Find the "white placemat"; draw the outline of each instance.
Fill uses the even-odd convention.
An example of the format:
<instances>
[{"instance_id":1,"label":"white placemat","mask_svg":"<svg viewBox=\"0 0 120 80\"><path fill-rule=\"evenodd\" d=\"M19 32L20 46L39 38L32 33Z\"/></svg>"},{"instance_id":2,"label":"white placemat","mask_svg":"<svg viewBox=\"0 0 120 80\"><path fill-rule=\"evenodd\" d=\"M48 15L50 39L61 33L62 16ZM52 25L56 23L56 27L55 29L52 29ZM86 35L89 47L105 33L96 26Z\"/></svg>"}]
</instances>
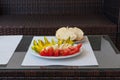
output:
<instances>
[{"instance_id":1,"label":"white placemat","mask_svg":"<svg viewBox=\"0 0 120 80\"><path fill-rule=\"evenodd\" d=\"M0 65L6 65L8 63L14 52L22 38L22 35L16 35L18 36L14 35L9 35L11 36L0 36Z\"/></svg>"},{"instance_id":2,"label":"white placemat","mask_svg":"<svg viewBox=\"0 0 120 80\"><path fill-rule=\"evenodd\" d=\"M41 58L37 57L32 54L33 51L31 49L32 43L33 45L33 40L39 39L43 40L43 36L39 37L41 36L37 37L39 36L35 36L34 38L33 36L33 39L29 48L22 63L22 66L42 66L57 65L72 66L97 66L98 64L98 63L91 47L88 39L86 35L85 38L85 40L83 44L83 50L82 54L81 54L78 56L66 59L62 59L54 60ZM54 37L51 36L47 37L49 36L46 37L50 40L50 39Z\"/></svg>"}]
</instances>

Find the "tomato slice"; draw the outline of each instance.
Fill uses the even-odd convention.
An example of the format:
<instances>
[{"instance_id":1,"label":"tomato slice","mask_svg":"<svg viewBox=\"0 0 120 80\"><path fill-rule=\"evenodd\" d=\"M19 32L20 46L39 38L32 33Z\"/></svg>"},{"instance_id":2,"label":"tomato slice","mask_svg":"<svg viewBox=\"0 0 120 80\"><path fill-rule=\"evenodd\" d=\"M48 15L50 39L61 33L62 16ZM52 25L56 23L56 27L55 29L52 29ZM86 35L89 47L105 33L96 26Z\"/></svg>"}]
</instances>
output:
<instances>
[{"instance_id":1,"label":"tomato slice","mask_svg":"<svg viewBox=\"0 0 120 80\"><path fill-rule=\"evenodd\" d=\"M71 49L67 48L68 49L64 49L66 50L68 55L71 55L70 51L71 53Z\"/></svg>"},{"instance_id":2,"label":"tomato slice","mask_svg":"<svg viewBox=\"0 0 120 80\"><path fill-rule=\"evenodd\" d=\"M59 56L60 50L56 49L55 51L54 49L54 53L53 56Z\"/></svg>"},{"instance_id":3,"label":"tomato slice","mask_svg":"<svg viewBox=\"0 0 120 80\"><path fill-rule=\"evenodd\" d=\"M80 49L82 45L82 43L80 43L76 46Z\"/></svg>"},{"instance_id":4,"label":"tomato slice","mask_svg":"<svg viewBox=\"0 0 120 80\"><path fill-rule=\"evenodd\" d=\"M69 51L65 49L64 48L62 55L63 56L65 56L69 55Z\"/></svg>"},{"instance_id":5,"label":"tomato slice","mask_svg":"<svg viewBox=\"0 0 120 80\"><path fill-rule=\"evenodd\" d=\"M74 50L75 46L70 46L69 48L70 50Z\"/></svg>"},{"instance_id":6,"label":"tomato slice","mask_svg":"<svg viewBox=\"0 0 120 80\"><path fill-rule=\"evenodd\" d=\"M43 56L45 55L45 54L44 50L39 53L42 57Z\"/></svg>"},{"instance_id":7,"label":"tomato slice","mask_svg":"<svg viewBox=\"0 0 120 80\"><path fill-rule=\"evenodd\" d=\"M70 52L71 55L76 53L80 51L80 50L76 45Z\"/></svg>"},{"instance_id":8,"label":"tomato slice","mask_svg":"<svg viewBox=\"0 0 120 80\"><path fill-rule=\"evenodd\" d=\"M42 56L49 56L47 54L47 50L45 49L41 51L40 54Z\"/></svg>"},{"instance_id":9,"label":"tomato slice","mask_svg":"<svg viewBox=\"0 0 120 80\"><path fill-rule=\"evenodd\" d=\"M76 53L80 51L80 49L76 46L74 50L75 52Z\"/></svg>"},{"instance_id":10,"label":"tomato slice","mask_svg":"<svg viewBox=\"0 0 120 80\"><path fill-rule=\"evenodd\" d=\"M63 56L64 52L64 50L62 49L60 49L59 56Z\"/></svg>"},{"instance_id":11,"label":"tomato slice","mask_svg":"<svg viewBox=\"0 0 120 80\"><path fill-rule=\"evenodd\" d=\"M54 52L54 51L53 47L50 47L47 51L47 55L49 56L53 56Z\"/></svg>"}]
</instances>

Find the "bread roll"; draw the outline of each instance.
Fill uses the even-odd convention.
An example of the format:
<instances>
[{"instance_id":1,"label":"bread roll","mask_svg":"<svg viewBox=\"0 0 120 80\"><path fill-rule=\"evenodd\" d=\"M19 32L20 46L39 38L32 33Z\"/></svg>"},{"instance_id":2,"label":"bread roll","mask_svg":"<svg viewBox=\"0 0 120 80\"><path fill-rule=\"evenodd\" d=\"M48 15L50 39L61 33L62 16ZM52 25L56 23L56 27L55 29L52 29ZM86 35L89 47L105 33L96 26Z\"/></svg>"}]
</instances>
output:
<instances>
[{"instance_id":1,"label":"bread roll","mask_svg":"<svg viewBox=\"0 0 120 80\"><path fill-rule=\"evenodd\" d=\"M70 31L75 33L76 37L77 36L75 40L82 40L84 35L83 31L80 29L76 27L72 28L69 28Z\"/></svg>"},{"instance_id":2,"label":"bread roll","mask_svg":"<svg viewBox=\"0 0 120 80\"><path fill-rule=\"evenodd\" d=\"M72 40L82 40L84 36L84 32L80 29L76 27L72 28L73 27L67 28L69 27L61 27L63 28L59 28L56 32L56 37L59 39L67 40L70 36L71 41Z\"/></svg>"},{"instance_id":3,"label":"bread roll","mask_svg":"<svg viewBox=\"0 0 120 80\"><path fill-rule=\"evenodd\" d=\"M63 27L59 29L56 31L56 36L59 40L60 39L66 40L70 37L71 40L75 40L77 36L74 34L75 33L68 30L70 29Z\"/></svg>"}]
</instances>

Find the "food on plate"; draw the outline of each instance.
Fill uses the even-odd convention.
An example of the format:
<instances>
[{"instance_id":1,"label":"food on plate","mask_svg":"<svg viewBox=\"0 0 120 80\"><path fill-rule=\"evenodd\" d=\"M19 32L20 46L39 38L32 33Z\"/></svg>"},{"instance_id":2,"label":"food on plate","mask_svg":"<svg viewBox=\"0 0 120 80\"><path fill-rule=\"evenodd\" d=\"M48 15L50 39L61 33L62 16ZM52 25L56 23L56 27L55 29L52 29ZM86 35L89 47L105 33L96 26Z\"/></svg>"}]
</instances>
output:
<instances>
[{"instance_id":1,"label":"food on plate","mask_svg":"<svg viewBox=\"0 0 120 80\"><path fill-rule=\"evenodd\" d=\"M69 46L61 48L58 46L55 48L53 46L45 48L39 53L41 56L57 56L55 57L60 56L66 56L74 54L80 51L80 49L82 45L83 44L79 44L75 46Z\"/></svg>"},{"instance_id":2,"label":"food on plate","mask_svg":"<svg viewBox=\"0 0 120 80\"><path fill-rule=\"evenodd\" d=\"M70 37L71 40L82 40L84 36L84 32L79 28L75 27L61 27L63 28L59 28L56 32L56 34L55 34L57 38L62 40L66 40Z\"/></svg>"},{"instance_id":3,"label":"food on plate","mask_svg":"<svg viewBox=\"0 0 120 80\"><path fill-rule=\"evenodd\" d=\"M65 56L74 54L80 51L80 49L82 45L81 43L77 45L74 46L74 43L71 39L70 41L70 37L66 40L61 40L59 39L56 41L53 39L52 38L50 42L46 37L44 37L44 41L43 41L39 39L38 40L34 40L33 43L32 48L31 46L32 50L33 50L42 56Z\"/></svg>"},{"instance_id":4,"label":"food on plate","mask_svg":"<svg viewBox=\"0 0 120 80\"><path fill-rule=\"evenodd\" d=\"M75 43L71 40L70 39L69 37L67 40L62 40L58 39L58 41L56 41L53 39L51 39L51 43L46 37L44 37L44 41L40 40L41 39L35 40L34 39L33 44L32 49L37 52L39 52L45 48L51 46L55 47L53 48L57 47L57 44L60 48L61 46L62 44L62 47L70 46L74 44ZM63 44L64 44L64 45L63 46Z\"/></svg>"}]
</instances>

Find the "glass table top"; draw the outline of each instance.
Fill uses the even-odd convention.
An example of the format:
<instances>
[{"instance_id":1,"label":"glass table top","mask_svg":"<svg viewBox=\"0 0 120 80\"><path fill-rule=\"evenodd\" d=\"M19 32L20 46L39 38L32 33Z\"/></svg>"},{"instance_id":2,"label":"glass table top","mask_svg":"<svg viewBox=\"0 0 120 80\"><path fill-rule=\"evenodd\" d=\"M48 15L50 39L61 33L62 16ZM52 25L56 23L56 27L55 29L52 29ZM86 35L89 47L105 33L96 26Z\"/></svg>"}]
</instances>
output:
<instances>
[{"instance_id":1,"label":"glass table top","mask_svg":"<svg viewBox=\"0 0 120 80\"><path fill-rule=\"evenodd\" d=\"M26 53L31 42L33 38L33 36L23 36L23 37L14 54L11 58L8 64L6 65L0 65L0 69L46 69L44 68L51 69L62 69L64 68L69 69L73 68L71 69L75 68L76 69L94 69L92 68L96 69L94 68L101 69L115 69L120 68L120 53L119 51L115 46L111 40L109 36L105 35L87 35L91 45L92 49L93 49L94 53L99 65L97 66L89 66L85 67L84 65L84 67L74 66L70 67L72 66L44 66L40 67L42 66L32 67L31 66L25 67L21 66L22 63Z\"/></svg>"}]
</instances>

